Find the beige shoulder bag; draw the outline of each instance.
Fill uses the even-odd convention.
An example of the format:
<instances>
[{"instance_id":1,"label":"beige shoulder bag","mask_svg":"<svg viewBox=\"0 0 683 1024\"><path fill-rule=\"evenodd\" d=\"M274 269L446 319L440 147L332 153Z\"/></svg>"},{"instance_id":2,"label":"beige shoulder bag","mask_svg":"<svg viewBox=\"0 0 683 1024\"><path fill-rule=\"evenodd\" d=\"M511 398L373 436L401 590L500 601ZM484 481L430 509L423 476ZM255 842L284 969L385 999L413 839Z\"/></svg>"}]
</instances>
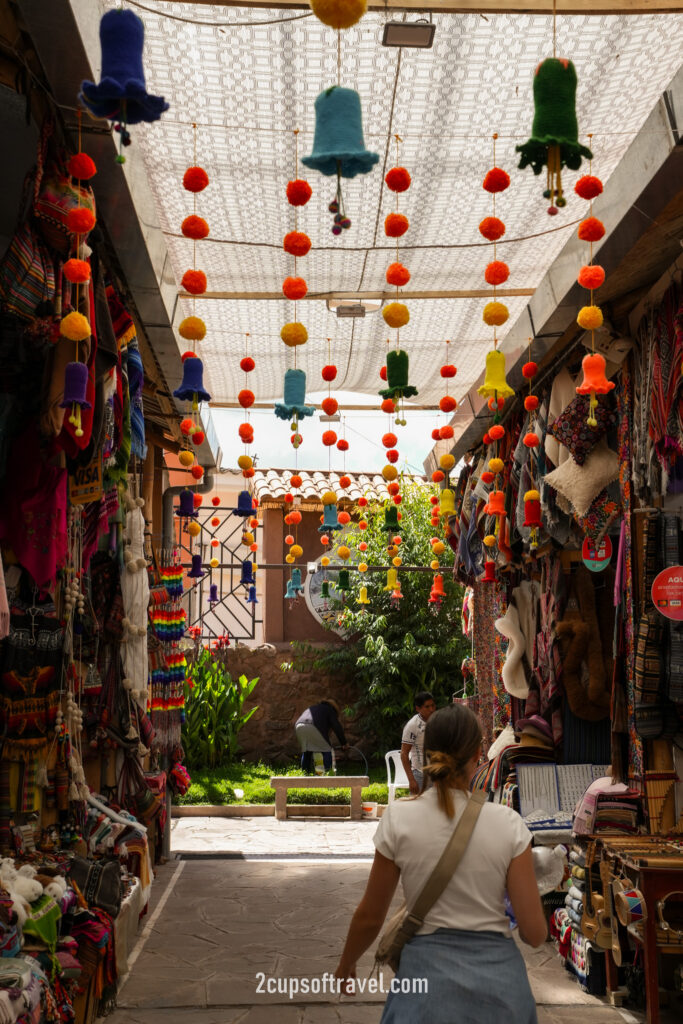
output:
<instances>
[{"instance_id":1,"label":"beige shoulder bag","mask_svg":"<svg viewBox=\"0 0 683 1024\"><path fill-rule=\"evenodd\" d=\"M380 938L375 955L375 969L387 964L395 973L398 968L403 947L421 927L428 912L440 896L453 875L467 846L482 807L488 799L488 793L478 790L470 796L467 806L432 873L409 911L404 903L390 919L386 928Z\"/></svg>"}]
</instances>

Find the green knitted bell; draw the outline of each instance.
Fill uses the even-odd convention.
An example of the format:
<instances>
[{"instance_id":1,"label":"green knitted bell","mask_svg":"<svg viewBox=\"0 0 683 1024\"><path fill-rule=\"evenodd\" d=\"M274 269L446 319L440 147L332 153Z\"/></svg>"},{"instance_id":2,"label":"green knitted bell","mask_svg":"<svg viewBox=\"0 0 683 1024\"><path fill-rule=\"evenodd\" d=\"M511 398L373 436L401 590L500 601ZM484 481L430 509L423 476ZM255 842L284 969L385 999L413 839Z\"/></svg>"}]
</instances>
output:
<instances>
[{"instance_id":1,"label":"green knitted bell","mask_svg":"<svg viewBox=\"0 0 683 1024\"><path fill-rule=\"evenodd\" d=\"M387 381L388 387L378 393L384 398L408 398L418 394L417 389L408 383L409 358L407 352L400 350L390 350L387 355L386 365L387 369Z\"/></svg>"},{"instance_id":2,"label":"green knitted bell","mask_svg":"<svg viewBox=\"0 0 683 1024\"><path fill-rule=\"evenodd\" d=\"M346 569L341 569L339 572L339 576L337 584L337 589L342 592L347 591L351 589L350 584L349 571Z\"/></svg>"},{"instance_id":3,"label":"green knitted bell","mask_svg":"<svg viewBox=\"0 0 683 1024\"><path fill-rule=\"evenodd\" d=\"M535 110L531 137L525 144L515 147L521 155L519 166L520 170L530 165L535 175L540 174L543 167L547 167L547 187L543 195L552 201L548 211L551 215L557 213L557 208L566 205L562 190L561 171L565 166L573 170L580 168L582 157L592 159L591 151L579 143L575 101L577 84L576 70L572 62L566 59L548 58L536 68L533 90Z\"/></svg>"},{"instance_id":4,"label":"green knitted bell","mask_svg":"<svg viewBox=\"0 0 683 1024\"><path fill-rule=\"evenodd\" d=\"M398 519L398 508L394 503L386 506L384 513L384 522L383 529L395 533L399 531L400 527Z\"/></svg>"}]
</instances>

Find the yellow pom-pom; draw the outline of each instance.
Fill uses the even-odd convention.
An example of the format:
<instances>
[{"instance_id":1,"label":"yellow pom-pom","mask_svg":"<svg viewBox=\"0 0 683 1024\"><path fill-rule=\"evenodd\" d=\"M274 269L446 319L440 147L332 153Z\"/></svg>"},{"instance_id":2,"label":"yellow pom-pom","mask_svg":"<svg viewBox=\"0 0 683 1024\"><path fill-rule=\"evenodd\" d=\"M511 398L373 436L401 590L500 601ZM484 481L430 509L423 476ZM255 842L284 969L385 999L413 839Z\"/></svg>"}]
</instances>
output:
<instances>
[{"instance_id":1,"label":"yellow pom-pom","mask_svg":"<svg viewBox=\"0 0 683 1024\"><path fill-rule=\"evenodd\" d=\"M178 454L178 459L183 467L188 468L193 465L195 457L193 452L188 450L181 450Z\"/></svg>"},{"instance_id":2,"label":"yellow pom-pom","mask_svg":"<svg viewBox=\"0 0 683 1024\"><path fill-rule=\"evenodd\" d=\"M310 0L310 7L316 17L325 25L338 29L346 29L356 24L367 11L367 0Z\"/></svg>"},{"instance_id":3,"label":"yellow pom-pom","mask_svg":"<svg viewBox=\"0 0 683 1024\"><path fill-rule=\"evenodd\" d=\"M91 332L89 323L86 317L80 313L73 311L65 316L60 323L60 333L68 339L77 342L83 341L90 337Z\"/></svg>"},{"instance_id":4,"label":"yellow pom-pom","mask_svg":"<svg viewBox=\"0 0 683 1024\"><path fill-rule=\"evenodd\" d=\"M495 546L496 542L496 536L489 534L484 537L483 541L484 545L490 548L491 547Z\"/></svg>"},{"instance_id":5,"label":"yellow pom-pom","mask_svg":"<svg viewBox=\"0 0 683 1024\"><path fill-rule=\"evenodd\" d=\"M254 535L250 532L247 531L243 533L241 543L247 546L255 542L254 541Z\"/></svg>"},{"instance_id":6,"label":"yellow pom-pom","mask_svg":"<svg viewBox=\"0 0 683 1024\"><path fill-rule=\"evenodd\" d=\"M252 468L253 464L253 460L250 456L246 455L239 455L237 462L239 468L243 469L248 469Z\"/></svg>"},{"instance_id":7,"label":"yellow pom-pom","mask_svg":"<svg viewBox=\"0 0 683 1024\"><path fill-rule=\"evenodd\" d=\"M482 316L485 323L490 326L501 326L506 322L509 316L509 309L502 303L495 301L486 304L484 308Z\"/></svg>"},{"instance_id":8,"label":"yellow pom-pom","mask_svg":"<svg viewBox=\"0 0 683 1024\"><path fill-rule=\"evenodd\" d=\"M368 570L368 566L367 563L361 562L358 566L358 570L360 573L364 573Z\"/></svg>"},{"instance_id":9,"label":"yellow pom-pom","mask_svg":"<svg viewBox=\"0 0 683 1024\"><path fill-rule=\"evenodd\" d=\"M345 561L350 557L350 550L347 546L343 545L338 548L337 553L338 557Z\"/></svg>"},{"instance_id":10,"label":"yellow pom-pom","mask_svg":"<svg viewBox=\"0 0 683 1024\"><path fill-rule=\"evenodd\" d=\"M456 461L454 456L450 453L446 453L440 456L439 461L440 468L446 472L449 472L454 466Z\"/></svg>"},{"instance_id":11,"label":"yellow pom-pom","mask_svg":"<svg viewBox=\"0 0 683 1024\"><path fill-rule=\"evenodd\" d=\"M391 464L387 464L382 470L382 475L385 480L389 482L394 480L398 477L398 472L397 467Z\"/></svg>"},{"instance_id":12,"label":"yellow pom-pom","mask_svg":"<svg viewBox=\"0 0 683 1024\"><path fill-rule=\"evenodd\" d=\"M496 457L489 460L489 470L495 474L502 472L504 468L504 464L502 459Z\"/></svg>"},{"instance_id":13,"label":"yellow pom-pom","mask_svg":"<svg viewBox=\"0 0 683 1024\"><path fill-rule=\"evenodd\" d=\"M435 555L439 555L444 553L445 549L445 542L438 540L432 544L432 550Z\"/></svg>"},{"instance_id":14,"label":"yellow pom-pom","mask_svg":"<svg viewBox=\"0 0 683 1024\"><path fill-rule=\"evenodd\" d=\"M524 493L524 501L540 500L540 494L537 490L533 489L528 491Z\"/></svg>"},{"instance_id":15,"label":"yellow pom-pom","mask_svg":"<svg viewBox=\"0 0 683 1024\"><path fill-rule=\"evenodd\" d=\"M290 564L294 563L295 559L294 555L290 553L288 553L285 557L285 559L286 563Z\"/></svg>"},{"instance_id":16,"label":"yellow pom-pom","mask_svg":"<svg viewBox=\"0 0 683 1024\"><path fill-rule=\"evenodd\" d=\"M285 323L281 329L280 335L283 342L289 347L295 347L305 344L308 338L308 333L306 328L301 324L297 322Z\"/></svg>"},{"instance_id":17,"label":"yellow pom-pom","mask_svg":"<svg viewBox=\"0 0 683 1024\"><path fill-rule=\"evenodd\" d=\"M399 555L397 555L392 558L392 565L398 568L401 565L403 560L402 559Z\"/></svg>"},{"instance_id":18,"label":"yellow pom-pom","mask_svg":"<svg viewBox=\"0 0 683 1024\"><path fill-rule=\"evenodd\" d=\"M300 557L303 553L303 549L300 544L295 544L290 547L290 553L296 558Z\"/></svg>"},{"instance_id":19,"label":"yellow pom-pom","mask_svg":"<svg viewBox=\"0 0 683 1024\"><path fill-rule=\"evenodd\" d=\"M189 316L182 320L178 328L178 332L183 339L190 341L200 341L206 336L206 326L204 322L201 318L194 316Z\"/></svg>"},{"instance_id":20,"label":"yellow pom-pom","mask_svg":"<svg viewBox=\"0 0 683 1024\"><path fill-rule=\"evenodd\" d=\"M336 493L331 491L325 491L322 496L322 504L325 505L336 504L337 500Z\"/></svg>"},{"instance_id":21,"label":"yellow pom-pom","mask_svg":"<svg viewBox=\"0 0 683 1024\"><path fill-rule=\"evenodd\" d=\"M403 303L393 302L383 308L382 313L384 319L388 326L392 328L399 328L405 326L409 321L410 317L408 309Z\"/></svg>"},{"instance_id":22,"label":"yellow pom-pom","mask_svg":"<svg viewBox=\"0 0 683 1024\"><path fill-rule=\"evenodd\" d=\"M220 564L218 559L214 557L210 560L209 564L211 568L217 568Z\"/></svg>"},{"instance_id":23,"label":"yellow pom-pom","mask_svg":"<svg viewBox=\"0 0 683 1024\"><path fill-rule=\"evenodd\" d=\"M187 527L187 531L190 536L194 537L199 535L201 531L201 527L196 521L191 521Z\"/></svg>"},{"instance_id":24,"label":"yellow pom-pom","mask_svg":"<svg viewBox=\"0 0 683 1024\"><path fill-rule=\"evenodd\" d=\"M433 559L430 563L430 568L434 570L438 570L440 568L440 564L438 560L439 559Z\"/></svg>"},{"instance_id":25,"label":"yellow pom-pom","mask_svg":"<svg viewBox=\"0 0 683 1024\"><path fill-rule=\"evenodd\" d=\"M329 566L330 562L330 558L327 556L323 556L320 561L322 567L325 567Z\"/></svg>"},{"instance_id":26,"label":"yellow pom-pom","mask_svg":"<svg viewBox=\"0 0 683 1024\"><path fill-rule=\"evenodd\" d=\"M603 323L603 315L599 306L592 305L590 306L584 306L579 312L577 318L577 324L585 330L594 330L600 328Z\"/></svg>"}]
</instances>

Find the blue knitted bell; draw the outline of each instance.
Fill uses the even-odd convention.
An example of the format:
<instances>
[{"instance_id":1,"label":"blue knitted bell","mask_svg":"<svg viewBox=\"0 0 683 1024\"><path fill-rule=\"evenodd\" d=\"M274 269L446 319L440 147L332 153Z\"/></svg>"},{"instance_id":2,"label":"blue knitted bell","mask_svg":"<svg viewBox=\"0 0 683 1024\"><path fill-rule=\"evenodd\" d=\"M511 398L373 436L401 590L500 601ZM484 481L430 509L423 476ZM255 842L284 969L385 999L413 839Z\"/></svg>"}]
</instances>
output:
<instances>
[{"instance_id":1,"label":"blue knitted bell","mask_svg":"<svg viewBox=\"0 0 683 1024\"><path fill-rule=\"evenodd\" d=\"M205 574L202 570L202 559L201 554L192 555L192 565L190 571L186 574L190 578L203 578Z\"/></svg>"},{"instance_id":2,"label":"blue knitted bell","mask_svg":"<svg viewBox=\"0 0 683 1024\"><path fill-rule=\"evenodd\" d=\"M289 600L295 600L299 597L299 593L293 586L292 580L291 579L287 581L286 587L286 591L284 597Z\"/></svg>"},{"instance_id":3,"label":"blue knitted bell","mask_svg":"<svg viewBox=\"0 0 683 1024\"><path fill-rule=\"evenodd\" d=\"M301 570L298 568L293 568L291 574L291 578L290 582L292 583L293 589L300 593L303 591L303 586L301 580Z\"/></svg>"},{"instance_id":4,"label":"blue knitted bell","mask_svg":"<svg viewBox=\"0 0 683 1024\"><path fill-rule=\"evenodd\" d=\"M246 602L252 604L259 603L256 594L256 589L255 584L249 587L248 594L246 598Z\"/></svg>"},{"instance_id":5,"label":"blue knitted bell","mask_svg":"<svg viewBox=\"0 0 683 1024\"><path fill-rule=\"evenodd\" d=\"M306 375L302 369L289 369L285 372L284 381L284 397L282 403L276 403L274 410L276 416L281 419L290 420L294 414L301 418L312 416L316 412L315 407L305 405Z\"/></svg>"},{"instance_id":6,"label":"blue knitted bell","mask_svg":"<svg viewBox=\"0 0 683 1024\"><path fill-rule=\"evenodd\" d=\"M342 527L338 521L337 510L337 506L334 504L328 504L323 507L323 524L318 528L318 532L322 534L333 531L340 530Z\"/></svg>"},{"instance_id":7,"label":"blue knitted bell","mask_svg":"<svg viewBox=\"0 0 683 1024\"><path fill-rule=\"evenodd\" d=\"M247 559L242 562L240 583L244 585L251 585L254 583L253 566L251 559Z\"/></svg>"},{"instance_id":8,"label":"blue knitted bell","mask_svg":"<svg viewBox=\"0 0 683 1024\"><path fill-rule=\"evenodd\" d=\"M218 603L219 599L218 592L218 584L210 584L209 604L212 605Z\"/></svg>"},{"instance_id":9,"label":"blue knitted bell","mask_svg":"<svg viewBox=\"0 0 683 1024\"><path fill-rule=\"evenodd\" d=\"M114 9L104 14L100 22L101 76L99 85L86 80L81 83L80 100L95 116L112 120L119 119L126 124L157 121L170 106L163 97L147 94L142 59L144 39L144 26L142 20L130 10Z\"/></svg>"},{"instance_id":10,"label":"blue knitted bell","mask_svg":"<svg viewBox=\"0 0 683 1024\"><path fill-rule=\"evenodd\" d=\"M191 490L185 488L180 492L179 499L179 506L176 510L175 514L182 518L197 518L198 512L194 505L194 496Z\"/></svg>"},{"instance_id":11,"label":"blue knitted bell","mask_svg":"<svg viewBox=\"0 0 683 1024\"><path fill-rule=\"evenodd\" d=\"M379 154L366 151L363 135L360 97L355 90L333 86L319 94L315 102L315 130L313 150L309 157L302 157L302 164L327 176L339 175L344 178L352 178L359 174L369 173L379 160Z\"/></svg>"},{"instance_id":12,"label":"blue knitted bell","mask_svg":"<svg viewBox=\"0 0 683 1024\"><path fill-rule=\"evenodd\" d=\"M253 501L250 493L246 490L242 490L238 496L238 506L232 510L233 514L242 517L252 516L253 512Z\"/></svg>"},{"instance_id":13,"label":"blue knitted bell","mask_svg":"<svg viewBox=\"0 0 683 1024\"><path fill-rule=\"evenodd\" d=\"M172 392L175 398L191 401L195 404L201 401L209 402L211 398L210 394L204 389L203 380L203 363L199 357L193 356L185 359L183 363L183 379L179 388Z\"/></svg>"}]
</instances>

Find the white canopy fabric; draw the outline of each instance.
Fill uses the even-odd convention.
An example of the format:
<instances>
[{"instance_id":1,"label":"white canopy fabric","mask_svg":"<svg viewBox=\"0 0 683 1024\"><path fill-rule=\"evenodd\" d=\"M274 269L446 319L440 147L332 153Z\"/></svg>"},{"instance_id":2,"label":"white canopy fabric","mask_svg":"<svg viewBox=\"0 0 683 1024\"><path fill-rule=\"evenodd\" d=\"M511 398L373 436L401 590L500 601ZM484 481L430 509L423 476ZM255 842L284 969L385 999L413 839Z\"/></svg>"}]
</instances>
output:
<instances>
[{"instance_id":1,"label":"white canopy fabric","mask_svg":"<svg viewBox=\"0 0 683 1024\"><path fill-rule=\"evenodd\" d=\"M588 207L572 192L577 173L566 173L567 207L555 218L547 217L543 178L517 169L515 146L529 138L533 113L532 86L535 67L553 51L551 18L520 15L438 15L432 50L400 50L381 46L383 16L372 12L342 36L341 84L359 90L362 102L366 148L381 154L373 172L343 183L351 229L334 238L328 208L336 181L299 167L313 188L313 199L299 212L299 229L309 233L314 247L297 265L311 292L382 290L395 250L383 233L384 216L394 208L394 197L383 184L384 171L395 164L395 132L401 136L400 161L412 174L412 185L399 204L410 219L410 230L400 241L401 258L412 274L407 291L486 288L483 273L493 251L477 231L480 220L491 212L491 198L480 185L492 162L492 132L499 132L496 163L511 173L512 185L497 201L497 212L507 225L506 239L527 238L498 245L498 255L510 265L509 287L535 288ZM165 96L172 106L159 123L135 127L128 159L142 161L156 201L177 283L193 262L193 243L180 235L180 223L193 209L192 195L182 188L183 171L193 162L193 122L197 123L197 159L210 175L210 186L197 196L197 212L209 221L211 236L197 245L197 266L207 273L209 291L279 292L295 261L282 250L282 237L294 227L294 211L285 198L286 183L295 175L293 130L299 128L299 156L312 151L315 96L337 81L336 32L299 12L143 0L133 7L146 24L144 60L148 91ZM579 78L577 106L582 142L592 132L593 168L607 186L594 211L610 202L609 177L682 61L683 19L675 15L557 17L557 56L572 58ZM289 301L182 299L177 319L194 311L207 322L207 338L197 346L205 364L205 381L215 401L234 401L245 380L238 366L248 330L256 368L248 380L259 401L281 398L284 371L293 364L293 352L280 341L279 328L295 314ZM438 369L445 360L445 339L451 339L450 360L459 367L452 391L459 399L480 376L493 334L480 317L486 299L407 300L411 319L399 337L411 360L410 382L419 389L418 403L436 403L445 390ZM310 341L296 355L312 390L319 390L329 335L339 373L334 387L376 394L389 332L379 312L357 320L338 320L321 299L297 305L297 318L307 326ZM523 311L527 297L505 299L511 313L500 339ZM118 0L100 0L101 11L117 5Z\"/></svg>"}]
</instances>

